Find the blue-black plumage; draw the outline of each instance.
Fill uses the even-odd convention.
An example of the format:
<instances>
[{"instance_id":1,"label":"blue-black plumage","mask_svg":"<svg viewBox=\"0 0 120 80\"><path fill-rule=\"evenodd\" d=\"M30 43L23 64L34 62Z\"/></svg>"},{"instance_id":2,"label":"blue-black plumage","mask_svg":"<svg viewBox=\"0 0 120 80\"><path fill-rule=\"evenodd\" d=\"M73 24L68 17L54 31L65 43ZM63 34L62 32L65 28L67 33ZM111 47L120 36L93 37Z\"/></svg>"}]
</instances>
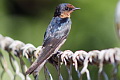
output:
<instances>
[{"instance_id":1,"label":"blue-black plumage","mask_svg":"<svg viewBox=\"0 0 120 80\"><path fill-rule=\"evenodd\" d=\"M70 31L71 27L71 22L70 15L74 10L79 9L68 3L61 3L63 4L59 4L56 8L54 15L54 16L51 21L46 30L44 37L44 39L42 47L42 51L41 51L39 56L35 61L30 67L27 71L26 74L37 73L38 73L49 58L55 53L59 50L59 49L64 43L65 42L68 35Z\"/></svg>"}]
</instances>

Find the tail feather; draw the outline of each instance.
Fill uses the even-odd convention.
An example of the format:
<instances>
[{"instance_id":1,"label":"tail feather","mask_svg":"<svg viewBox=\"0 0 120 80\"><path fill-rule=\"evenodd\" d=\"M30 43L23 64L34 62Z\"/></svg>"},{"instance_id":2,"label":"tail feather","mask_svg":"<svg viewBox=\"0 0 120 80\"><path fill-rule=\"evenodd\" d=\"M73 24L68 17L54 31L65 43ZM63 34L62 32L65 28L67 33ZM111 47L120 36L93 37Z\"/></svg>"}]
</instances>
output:
<instances>
[{"instance_id":1,"label":"tail feather","mask_svg":"<svg viewBox=\"0 0 120 80\"><path fill-rule=\"evenodd\" d=\"M50 53L54 53L55 49L56 48L48 47L44 49L43 50L41 54L38 58L38 59L35 60L35 61L26 72L26 76L28 74L30 74L39 70L43 67L47 59L53 55Z\"/></svg>"},{"instance_id":2,"label":"tail feather","mask_svg":"<svg viewBox=\"0 0 120 80\"><path fill-rule=\"evenodd\" d=\"M47 60L46 60L40 64L32 73L37 74L38 74L43 67Z\"/></svg>"}]
</instances>

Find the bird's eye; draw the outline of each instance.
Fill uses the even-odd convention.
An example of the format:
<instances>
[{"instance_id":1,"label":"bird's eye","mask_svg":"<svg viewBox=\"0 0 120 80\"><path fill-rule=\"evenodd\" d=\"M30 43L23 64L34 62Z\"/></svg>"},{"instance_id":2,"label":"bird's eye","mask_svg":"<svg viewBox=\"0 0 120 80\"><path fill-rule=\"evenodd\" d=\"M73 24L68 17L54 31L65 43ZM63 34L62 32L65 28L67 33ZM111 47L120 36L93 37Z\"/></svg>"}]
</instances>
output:
<instances>
[{"instance_id":1,"label":"bird's eye","mask_svg":"<svg viewBox=\"0 0 120 80\"><path fill-rule=\"evenodd\" d=\"M65 10L69 10L68 6L67 8L66 6Z\"/></svg>"},{"instance_id":2,"label":"bird's eye","mask_svg":"<svg viewBox=\"0 0 120 80\"><path fill-rule=\"evenodd\" d=\"M72 10L72 8L66 7L65 10L69 10L68 11Z\"/></svg>"}]
</instances>

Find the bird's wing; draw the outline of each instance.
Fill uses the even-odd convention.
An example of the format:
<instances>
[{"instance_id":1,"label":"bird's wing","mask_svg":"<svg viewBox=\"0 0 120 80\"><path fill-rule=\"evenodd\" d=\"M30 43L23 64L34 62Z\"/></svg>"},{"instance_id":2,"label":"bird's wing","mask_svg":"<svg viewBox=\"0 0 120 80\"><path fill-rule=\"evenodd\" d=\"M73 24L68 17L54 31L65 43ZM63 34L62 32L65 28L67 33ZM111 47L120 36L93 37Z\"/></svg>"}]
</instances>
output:
<instances>
[{"instance_id":1,"label":"bird's wing","mask_svg":"<svg viewBox=\"0 0 120 80\"><path fill-rule=\"evenodd\" d=\"M30 66L30 68L27 70L26 74L30 74L34 72L35 69L38 68L38 67L40 64L52 56L53 53L55 53L55 51L58 51L59 48L60 48L61 45L63 44L63 42L65 42L65 38L57 39L56 38L49 39L47 43L50 43L51 45L47 45L43 47L42 51L41 52L39 56L38 59L36 59L36 61ZM52 46L51 46L52 45Z\"/></svg>"}]
</instances>

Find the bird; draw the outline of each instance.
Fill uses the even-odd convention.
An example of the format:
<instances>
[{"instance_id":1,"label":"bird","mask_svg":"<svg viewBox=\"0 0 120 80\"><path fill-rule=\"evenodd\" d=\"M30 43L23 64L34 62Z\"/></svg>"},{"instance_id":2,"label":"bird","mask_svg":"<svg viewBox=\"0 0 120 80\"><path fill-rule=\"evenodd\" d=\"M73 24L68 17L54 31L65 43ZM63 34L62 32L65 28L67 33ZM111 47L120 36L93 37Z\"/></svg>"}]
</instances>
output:
<instances>
[{"instance_id":1,"label":"bird","mask_svg":"<svg viewBox=\"0 0 120 80\"><path fill-rule=\"evenodd\" d=\"M76 8L76 7L69 3L62 3L58 5L55 10L54 15L49 25L48 26L44 35L44 41L43 39L42 49L39 56L38 57L32 64L28 69L26 72L26 75L29 74L35 73L41 70L41 69L50 57L57 52L64 43L66 40L70 31L72 22L71 21L70 16L73 11L80 9L81 8Z\"/></svg>"}]
</instances>

